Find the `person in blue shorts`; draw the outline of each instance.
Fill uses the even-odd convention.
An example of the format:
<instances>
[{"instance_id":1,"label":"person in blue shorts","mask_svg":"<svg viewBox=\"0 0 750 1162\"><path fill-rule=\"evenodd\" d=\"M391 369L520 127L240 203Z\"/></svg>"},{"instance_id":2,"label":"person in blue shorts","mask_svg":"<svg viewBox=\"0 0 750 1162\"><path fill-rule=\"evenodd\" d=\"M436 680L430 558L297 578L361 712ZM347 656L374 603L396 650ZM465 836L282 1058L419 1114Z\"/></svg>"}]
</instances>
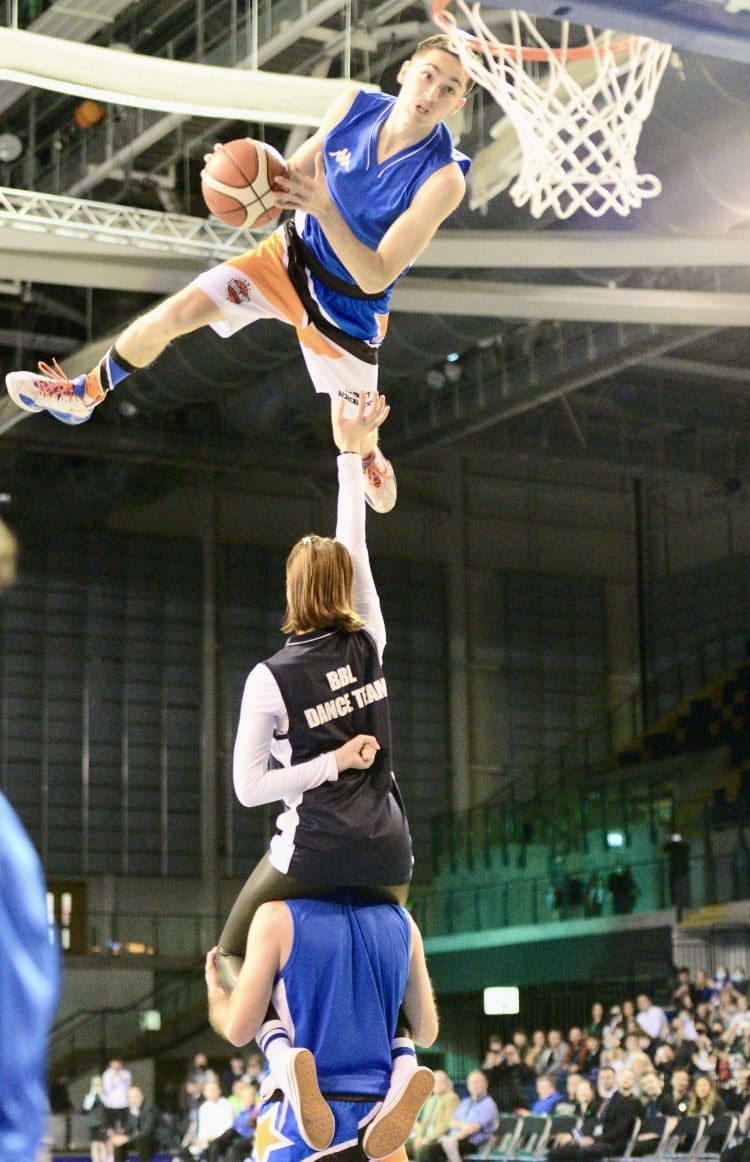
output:
<instances>
[{"instance_id":1,"label":"person in blue shorts","mask_svg":"<svg viewBox=\"0 0 750 1162\"><path fill-rule=\"evenodd\" d=\"M469 159L455 149L444 119L463 107L471 82L446 35L438 35L421 42L400 69L398 97L352 88L332 103L319 130L292 155L277 204L295 216L254 248L200 275L195 281L130 324L90 374L69 379L56 362L39 364L39 371L15 371L6 376L7 391L17 406L32 413L44 410L68 425L86 422L108 393L130 374L151 364L174 339L208 325L225 338L261 318L274 318L295 328L303 357L316 391L330 395L334 407L341 397L355 408L359 392L377 389L378 349L386 335L390 299L395 283L423 251L444 219L456 209L464 195ZM377 511L388 512L396 503L396 482L392 467L379 450L375 433L362 451L367 499Z\"/></svg>"},{"instance_id":2,"label":"person in blue shorts","mask_svg":"<svg viewBox=\"0 0 750 1162\"><path fill-rule=\"evenodd\" d=\"M317 1072L318 1095L316 1116L330 1127L330 1144L321 1151L310 1146L298 1118L293 1097L275 1086L273 1042L267 1049L269 1073L264 1084L256 1131L256 1162L293 1162L333 1154L350 1162L387 1155L394 1128L378 1116L391 1081L393 1039L401 1005L415 1042L428 1047L437 1037L438 1019L419 930L403 907L374 902L344 891L327 898L269 902L257 909L251 926L242 970L231 994L225 993L216 964L216 948L208 952L205 968L210 1022L216 1031L236 1046L252 1041L271 1001L296 1054ZM403 1142L412 1126L404 1122L395 1136Z\"/></svg>"}]
</instances>

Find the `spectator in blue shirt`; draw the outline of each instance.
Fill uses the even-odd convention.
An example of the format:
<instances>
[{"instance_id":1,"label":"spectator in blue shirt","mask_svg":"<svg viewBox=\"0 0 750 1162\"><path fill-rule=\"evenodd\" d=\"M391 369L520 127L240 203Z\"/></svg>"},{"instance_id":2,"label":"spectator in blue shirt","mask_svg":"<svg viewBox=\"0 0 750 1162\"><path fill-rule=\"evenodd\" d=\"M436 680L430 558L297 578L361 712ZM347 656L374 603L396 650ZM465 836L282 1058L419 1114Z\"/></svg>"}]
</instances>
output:
<instances>
[{"instance_id":1,"label":"spectator in blue shirt","mask_svg":"<svg viewBox=\"0 0 750 1162\"><path fill-rule=\"evenodd\" d=\"M562 1094L557 1090L554 1077L548 1074L542 1074L536 1080L536 1087L537 1097L531 1106L530 1113L534 1115L548 1115L553 1113L557 1105L562 1099Z\"/></svg>"},{"instance_id":2,"label":"spectator in blue shirt","mask_svg":"<svg viewBox=\"0 0 750 1162\"><path fill-rule=\"evenodd\" d=\"M480 1070L474 1070L467 1077L468 1096L460 1102L450 1123L448 1133L426 1147L422 1156L422 1162L458 1162L464 1156L476 1152L489 1140L496 1126L499 1114L495 1101L488 1095L488 1077Z\"/></svg>"}]
</instances>

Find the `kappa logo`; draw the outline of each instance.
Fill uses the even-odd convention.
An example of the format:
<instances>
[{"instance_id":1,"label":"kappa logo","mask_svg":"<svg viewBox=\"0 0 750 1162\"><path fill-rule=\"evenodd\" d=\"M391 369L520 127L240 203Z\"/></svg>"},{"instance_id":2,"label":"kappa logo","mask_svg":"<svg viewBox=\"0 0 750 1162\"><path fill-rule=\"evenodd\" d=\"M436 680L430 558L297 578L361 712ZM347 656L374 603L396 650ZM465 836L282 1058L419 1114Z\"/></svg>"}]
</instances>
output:
<instances>
[{"instance_id":1,"label":"kappa logo","mask_svg":"<svg viewBox=\"0 0 750 1162\"><path fill-rule=\"evenodd\" d=\"M236 305L240 304L250 299L251 295L251 288L249 283L244 279L238 277L234 277L227 282L226 293L227 297L230 302Z\"/></svg>"},{"instance_id":2,"label":"kappa logo","mask_svg":"<svg viewBox=\"0 0 750 1162\"><path fill-rule=\"evenodd\" d=\"M348 172L350 168L352 158L351 151L347 148L342 148L337 150L329 152L329 156L333 158L336 161L340 168Z\"/></svg>"}]
</instances>

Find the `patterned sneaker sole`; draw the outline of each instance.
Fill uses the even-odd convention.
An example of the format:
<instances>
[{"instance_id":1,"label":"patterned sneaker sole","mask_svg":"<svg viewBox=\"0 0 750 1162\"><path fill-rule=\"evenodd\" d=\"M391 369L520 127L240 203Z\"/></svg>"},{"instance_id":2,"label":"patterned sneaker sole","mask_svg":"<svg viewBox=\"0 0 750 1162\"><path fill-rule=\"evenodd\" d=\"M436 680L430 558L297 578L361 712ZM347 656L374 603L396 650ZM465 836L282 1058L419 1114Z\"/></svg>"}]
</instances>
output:
<instances>
[{"instance_id":1,"label":"patterned sneaker sole","mask_svg":"<svg viewBox=\"0 0 750 1162\"><path fill-rule=\"evenodd\" d=\"M425 1067L419 1067L409 1078L401 1092L387 1111L379 1115L365 1132L363 1143L363 1148L368 1157L376 1162L394 1153L403 1145L412 1129L417 1116L422 1106L433 1090L434 1078L433 1072Z\"/></svg>"},{"instance_id":2,"label":"patterned sneaker sole","mask_svg":"<svg viewBox=\"0 0 750 1162\"><path fill-rule=\"evenodd\" d=\"M312 1149L325 1150L334 1138L335 1124L333 1113L320 1092L314 1058L308 1049L296 1050L288 1072L289 1091L287 1095L295 1111L301 1136Z\"/></svg>"},{"instance_id":3,"label":"patterned sneaker sole","mask_svg":"<svg viewBox=\"0 0 750 1162\"><path fill-rule=\"evenodd\" d=\"M222 986L227 994L231 993L236 983L244 961L241 957L222 952L217 952L216 957L216 966L218 971Z\"/></svg>"},{"instance_id":4,"label":"patterned sneaker sole","mask_svg":"<svg viewBox=\"0 0 750 1162\"><path fill-rule=\"evenodd\" d=\"M387 469L387 475L380 472L376 466L377 461L371 466L364 470L365 484L365 499L369 506L375 511L382 514L389 512L394 508L397 500L397 481L390 462L381 457Z\"/></svg>"}]
</instances>

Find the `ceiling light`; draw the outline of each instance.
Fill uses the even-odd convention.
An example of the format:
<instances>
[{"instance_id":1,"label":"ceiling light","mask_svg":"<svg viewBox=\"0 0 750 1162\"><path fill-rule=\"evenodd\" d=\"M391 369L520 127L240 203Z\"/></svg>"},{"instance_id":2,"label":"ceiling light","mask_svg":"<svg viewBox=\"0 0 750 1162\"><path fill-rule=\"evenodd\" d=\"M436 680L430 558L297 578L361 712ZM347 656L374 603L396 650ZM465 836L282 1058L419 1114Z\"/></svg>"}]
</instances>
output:
<instances>
[{"instance_id":1,"label":"ceiling light","mask_svg":"<svg viewBox=\"0 0 750 1162\"><path fill-rule=\"evenodd\" d=\"M23 151L23 145L21 139L15 135L10 133L0 134L0 161L7 164L16 161L21 155Z\"/></svg>"}]
</instances>

